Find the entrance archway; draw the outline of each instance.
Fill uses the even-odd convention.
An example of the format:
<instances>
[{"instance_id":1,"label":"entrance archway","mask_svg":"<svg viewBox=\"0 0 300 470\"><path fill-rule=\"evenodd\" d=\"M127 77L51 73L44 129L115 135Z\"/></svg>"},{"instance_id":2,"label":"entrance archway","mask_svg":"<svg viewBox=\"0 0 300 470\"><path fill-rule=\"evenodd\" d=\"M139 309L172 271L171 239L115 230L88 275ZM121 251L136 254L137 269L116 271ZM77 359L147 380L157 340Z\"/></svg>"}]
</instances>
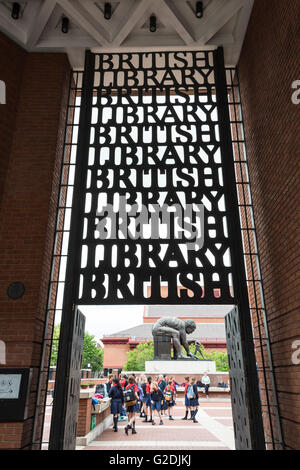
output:
<instances>
[{"instance_id":1,"label":"entrance archway","mask_svg":"<svg viewBox=\"0 0 300 470\"><path fill-rule=\"evenodd\" d=\"M227 86L222 49L214 51L169 53L93 54L87 51L81 98L76 164L70 162L64 167L74 166L74 181L71 207L61 207L63 213L70 209L69 245L66 269L57 375L49 449L74 448L76 429L77 386L76 374L80 361L72 361L72 352L80 342L79 336L74 333L82 319L77 315L79 305L114 304L234 304L235 308L227 319L227 339L231 356L232 400L237 448L264 449L265 445L244 258L241 205L247 219L248 201L240 203L237 190L237 175L232 144ZM106 231L103 223L109 206L114 214L119 212L121 196L127 205L136 206L130 216L146 224L150 220L141 217L141 205L151 212L150 207L165 205L176 209L169 212L169 237L139 237L140 225L136 224L134 236L119 225L124 221L117 220L114 236ZM195 224L200 216L199 237L193 242L182 229L179 235L175 230L177 213L196 206L201 209L192 211L190 222ZM162 281L168 284L168 296L160 296ZM239 426L237 417L243 409L243 426ZM151 296L145 294L145 285L151 284ZM165 212L157 217L161 222ZM245 168L241 165L242 180Z\"/></svg>"}]
</instances>

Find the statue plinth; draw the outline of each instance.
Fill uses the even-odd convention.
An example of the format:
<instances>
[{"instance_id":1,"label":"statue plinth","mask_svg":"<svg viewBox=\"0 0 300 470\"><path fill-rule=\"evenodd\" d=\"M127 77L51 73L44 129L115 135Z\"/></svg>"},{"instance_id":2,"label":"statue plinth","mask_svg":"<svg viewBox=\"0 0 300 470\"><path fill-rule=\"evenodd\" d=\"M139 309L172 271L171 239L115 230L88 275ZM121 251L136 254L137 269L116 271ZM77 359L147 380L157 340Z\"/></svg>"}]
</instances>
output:
<instances>
[{"instance_id":1,"label":"statue plinth","mask_svg":"<svg viewBox=\"0 0 300 470\"><path fill-rule=\"evenodd\" d=\"M154 336L154 360L167 360L171 358L171 340L173 338L169 335L159 335L159 334Z\"/></svg>"},{"instance_id":2,"label":"statue plinth","mask_svg":"<svg viewBox=\"0 0 300 470\"><path fill-rule=\"evenodd\" d=\"M210 373L216 373L216 365L215 361L203 360L181 359L174 360L170 358L166 360L161 359L157 360L147 361L145 363L145 373L154 374L165 374L172 375L179 374L194 375L196 376L205 372Z\"/></svg>"}]
</instances>

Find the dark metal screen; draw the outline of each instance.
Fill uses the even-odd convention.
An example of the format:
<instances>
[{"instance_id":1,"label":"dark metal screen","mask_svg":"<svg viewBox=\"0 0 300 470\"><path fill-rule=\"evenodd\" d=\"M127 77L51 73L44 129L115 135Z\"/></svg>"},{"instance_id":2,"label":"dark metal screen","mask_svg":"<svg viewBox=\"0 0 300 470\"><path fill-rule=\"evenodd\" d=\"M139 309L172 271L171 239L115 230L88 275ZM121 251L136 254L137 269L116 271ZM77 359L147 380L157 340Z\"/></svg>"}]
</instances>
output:
<instances>
[{"instance_id":1,"label":"dark metal screen","mask_svg":"<svg viewBox=\"0 0 300 470\"><path fill-rule=\"evenodd\" d=\"M238 310L236 307L225 317L226 339L229 365L230 387L234 428L235 442L235 446L236 450L264 450L265 446L261 413L253 414L250 411L252 407L251 402L252 398L247 389L247 382L246 378L247 372L245 365L247 361L247 357L241 334L241 330Z\"/></svg>"},{"instance_id":2,"label":"dark metal screen","mask_svg":"<svg viewBox=\"0 0 300 470\"><path fill-rule=\"evenodd\" d=\"M61 361L57 370L57 375L65 373L64 380L66 384L66 395L62 395L62 387L55 391L53 409L53 415L54 417L51 428L49 450L58 449L71 450L75 450L76 444L76 437L78 414L81 377L81 365L85 326L85 316L81 313L79 309L75 309L73 325L71 332L72 343L68 345L68 353L65 358L70 360L63 370ZM55 405L59 400L59 406Z\"/></svg>"},{"instance_id":3,"label":"dark metal screen","mask_svg":"<svg viewBox=\"0 0 300 470\"><path fill-rule=\"evenodd\" d=\"M223 173L230 157L220 136L221 117L220 110L222 104L217 102L216 84L218 71L217 54L210 52L169 53L103 54L89 56L87 73L91 75L87 92L91 105L78 137L85 142L80 154L80 210L75 214L78 239L74 264L77 281L75 304L104 304L187 303L198 304L203 303L234 304L236 300L232 275L232 253L235 241L229 234L228 221L235 209L227 196L227 188L233 185L232 175ZM166 204L171 211L159 215L160 228L169 221L170 230L166 237L155 238L153 232L147 237L142 234L146 223L153 229L154 210ZM189 221L199 236L193 249L186 249L191 243L190 233L185 230L175 232L176 221L186 222L187 207L194 208ZM106 224L108 206L113 208L115 229L110 231ZM126 220L119 215L122 203ZM162 285L167 293L162 296ZM202 225L198 216L202 213Z\"/></svg>"},{"instance_id":4,"label":"dark metal screen","mask_svg":"<svg viewBox=\"0 0 300 470\"><path fill-rule=\"evenodd\" d=\"M245 388L250 399L249 415L253 421L261 416L245 270L235 175L223 50L219 49L213 52L110 54L87 54L82 88L78 137L76 141L76 167L72 158L63 166L68 175L73 167L72 196L69 201L64 201L61 208L64 216L69 211L70 219L64 231L68 232L68 254L65 270L65 282L62 309L62 326L58 359L56 390L57 398L54 403L51 435L54 440L50 448L62 448L65 430L56 423L66 414L65 403L70 384L63 377L71 359L69 345L72 340L75 305L128 304L234 304L238 307L241 339L244 349L245 371ZM171 208L168 237L131 237L126 231L130 226L116 216L115 236L106 236L108 228L105 221L107 207L112 207L115 214L119 213L121 196L128 205L126 216L136 222L134 234L140 230L139 220L147 225L154 206L164 204ZM191 240L184 231L175 233L176 218L184 217L187 206L195 208L190 222L196 225L198 205L203 208L197 239ZM143 216L140 206L148 208L148 218ZM163 223L165 214L159 214L159 220ZM193 249L186 249L190 243Z\"/></svg>"}]
</instances>

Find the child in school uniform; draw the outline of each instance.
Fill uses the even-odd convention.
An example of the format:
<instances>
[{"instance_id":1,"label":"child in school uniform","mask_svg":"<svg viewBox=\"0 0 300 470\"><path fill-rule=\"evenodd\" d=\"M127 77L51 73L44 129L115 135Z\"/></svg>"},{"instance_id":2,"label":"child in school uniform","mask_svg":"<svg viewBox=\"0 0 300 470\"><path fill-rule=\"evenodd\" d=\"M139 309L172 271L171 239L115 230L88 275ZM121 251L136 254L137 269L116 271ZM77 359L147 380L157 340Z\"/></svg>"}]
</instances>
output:
<instances>
[{"instance_id":1,"label":"child in school uniform","mask_svg":"<svg viewBox=\"0 0 300 470\"><path fill-rule=\"evenodd\" d=\"M147 379L145 375L142 375L140 379L140 383L139 384L142 391L143 397L142 395L142 399L140 395L141 408L140 406L140 417L146 418L146 393Z\"/></svg>"},{"instance_id":2,"label":"child in school uniform","mask_svg":"<svg viewBox=\"0 0 300 470\"><path fill-rule=\"evenodd\" d=\"M189 377L185 377L185 381L183 385L184 386L185 400L186 413L184 417L181 419L186 420L188 419L188 414L190 410L191 413L191 417L192 415L191 407L190 402L190 400L187 396L187 390L190 384L190 380Z\"/></svg>"},{"instance_id":3,"label":"child in school uniform","mask_svg":"<svg viewBox=\"0 0 300 470\"><path fill-rule=\"evenodd\" d=\"M123 390L125 390L126 386L128 385L127 376L126 374L122 374L120 380L120 384Z\"/></svg>"},{"instance_id":4,"label":"child in school uniform","mask_svg":"<svg viewBox=\"0 0 300 470\"><path fill-rule=\"evenodd\" d=\"M138 387L133 376L128 377L128 384L125 388L125 390L128 390L129 388L133 388L134 392L135 392L136 402L135 404L128 406L126 406L126 408L128 416L128 423L126 427L125 428L125 432L127 436L128 434L128 430L132 428L132 434L137 434L136 430L135 429L135 415L139 410L138 399L139 401Z\"/></svg>"},{"instance_id":5,"label":"child in school uniform","mask_svg":"<svg viewBox=\"0 0 300 470\"><path fill-rule=\"evenodd\" d=\"M108 378L109 378L108 382L106 384L106 388L108 395L110 391L110 390L113 385L113 378L114 378L113 374L110 374Z\"/></svg>"},{"instance_id":6,"label":"child in school uniform","mask_svg":"<svg viewBox=\"0 0 300 470\"><path fill-rule=\"evenodd\" d=\"M114 426L113 425L114 432L118 432L118 416L121 415L123 408L124 399L122 387L120 385L119 380L120 379L116 378L112 380L112 387L111 387L109 392L109 396L111 399L111 413L113 414L113 418Z\"/></svg>"},{"instance_id":7,"label":"child in school uniform","mask_svg":"<svg viewBox=\"0 0 300 470\"><path fill-rule=\"evenodd\" d=\"M197 421L195 417L198 411L199 402L198 395L198 388L196 382L196 378L194 377L192 377L190 382L190 386L192 387L194 397L192 398L190 398L190 405L192 410L191 413L191 418L188 419L193 420L194 423L197 423Z\"/></svg>"},{"instance_id":8,"label":"child in school uniform","mask_svg":"<svg viewBox=\"0 0 300 470\"><path fill-rule=\"evenodd\" d=\"M151 397L151 387L152 379L150 375L147 379L147 383L146 383L144 396L145 398L145 419L142 421L145 422L152 422L152 416ZM149 416L149 421L148 418L148 414Z\"/></svg>"},{"instance_id":9,"label":"child in school uniform","mask_svg":"<svg viewBox=\"0 0 300 470\"><path fill-rule=\"evenodd\" d=\"M172 381L172 385L174 389L175 393L174 391L174 405L176 404L177 392L177 387L180 385L175 381L175 377L171 377L170 380Z\"/></svg>"},{"instance_id":10,"label":"child in school uniform","mask_svg":"<svg viewBox=\"0 0 300 470\"><path fill-rule=\"evenodd\" d=\"M119 379L120 387L121 385L123 392L128 384L127 377L127 375L123 373L122 373L123 374L120 374ZM123 406L122 412L119 418L120 422L121 421L127 420L127 415L125 407Z\"/></svg>"},{"instance_id":11,"label":"child in school uniform","mask_svg":"<svg viewBox=\"0 0 300 470\"><path fill-rule=\"evenodd\" d=\"M168 383L163 375L161 375L159 376L158 385L159 387L163 393L165 389L168 384ZM161 414L166 416L167 414L168 406L165 400L165 398L161 408Z\"/></svg>"},{"instance_id":12,"label":"child in school uniform","mask_svg":"<svg viewBox=\"0 0 300 470\"><path fill-rule=\"evenodd\" d=\"M157 383L158 382L153 382L151 385L150 389L151 403L152 412L156 411L157 414L160 420L159 424L163 426L163 423L161 413L161 407L164 400L164 397L162 392ZM152 425L155 425L155 422L152 414Z\"/></svg>"},{"instance_id":13,"label":"child in school uniform","mask_svg":"<svg viewBox=\"0 0 300 470\"><path fill-rule=\"evenodd\" d=\"M168 412L169 420L174 420L174 419L171 414L171 411L175 403L174 398L176 395L175 387L173 385L172 380L170 380L165 388L164 393L165 403L166 401Z\"/></svg>"}]
</instances>

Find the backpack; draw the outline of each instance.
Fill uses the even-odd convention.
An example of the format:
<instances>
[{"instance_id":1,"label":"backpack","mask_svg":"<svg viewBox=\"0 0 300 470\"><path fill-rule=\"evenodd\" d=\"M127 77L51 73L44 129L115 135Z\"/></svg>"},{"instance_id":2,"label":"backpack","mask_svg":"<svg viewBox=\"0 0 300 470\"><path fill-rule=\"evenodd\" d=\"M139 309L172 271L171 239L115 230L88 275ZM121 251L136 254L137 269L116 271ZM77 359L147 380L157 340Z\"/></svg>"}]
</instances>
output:
<instances>
[{"instance_id":1,"label":"backpack","mask_svg":"<svg viewBox=\"0 0 300 470\"><path fill-rule=\"evenodd\" d=\"M193 399L195 394L194 393L193 387L190 385L189 384L187 391L187 398L189 399Z\"/></svg>"},{"instance_id":2,"label":"backpack","mask_svg":"<svg viewBox=\"0 0 300 470\"><path fill-rule=\"evenodd\" d=\"M158 390L154 390L151 394L151 400L154 401L160 401L161 397L160 389L156 389Z\"/></svg>"},{"instance_id":3,"label":"backpack","mask_svg":"<svg viewBox=\"0 0 300 470\"><path fill-rule=\"evenodd\" d=\"M127 406L133 406L137 402L135 392L133 388L134 387L129 387L128 389L123 392L124 398L124 404Z\"/></svg>"},{"instance_id":4,"label":"backpack","mask_svg":"<svg viewBox=\"0 0 300 470\"><path fill-rule=\"evenodd\" d=\"M224 388L228 388L228 385L224 382L220 382L222 383L218 383L218 387Z\"/></svg>"},{"instance_id":5,"label":"backpack","mask_svg":"<svg viewBox=\"0 0 300 470\"><path fill-rule=\"evenodd\" d=\"M104 396L104 398L107 394L106 388L106 384L97 384L95 390L95 394L100 394Z\"/></svg>"},{"instance_id":6,"label":"backpack","mask_svg":"<svg viewBox=\"0 0 300 470\"><path fill-rule=\"evenodd\" d=\"M167 388L164 392L164 397L166 401L171 401L173 397L173 393L172 390L168 389Z\"/></svg>"}]
</instances>

